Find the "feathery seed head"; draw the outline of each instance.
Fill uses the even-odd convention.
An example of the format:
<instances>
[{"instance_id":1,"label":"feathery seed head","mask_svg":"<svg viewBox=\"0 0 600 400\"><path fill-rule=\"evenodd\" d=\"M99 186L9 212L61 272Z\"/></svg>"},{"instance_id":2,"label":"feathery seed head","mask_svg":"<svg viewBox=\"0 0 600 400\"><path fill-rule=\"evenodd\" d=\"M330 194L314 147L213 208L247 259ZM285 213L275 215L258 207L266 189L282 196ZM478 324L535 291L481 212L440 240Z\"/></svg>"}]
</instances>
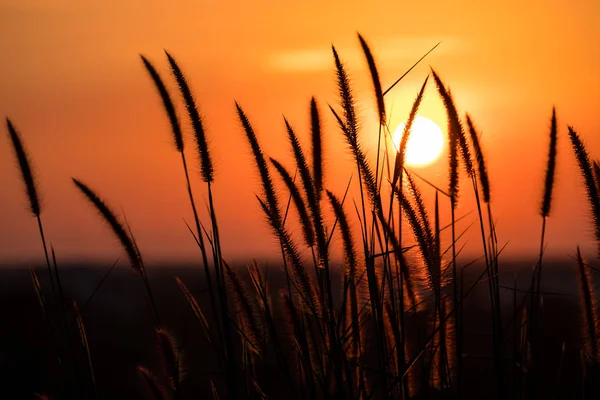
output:
<instances>
[{"instance_id":1,"label":"feathery seed head","mask_svg":"<svg viewBox=\"0 0 600 400\"><path fill-rule=\"evenodd\" d=\"M14 127L10 120L6 118L9 135L12 143L15 155L18 161L23 182L25 186L27 196L29 203L29 208L34 216L39 216L41 211L40 204L33 173L32 172L30 159L23 145L19 134Z\"/></svg>"},{"instance_id":2,"label":"feathery seed head","mask_svg":"<svg viewBox=\"0 0 600 400\"><path fill-rule=\"evenodd\" d=\"M137 271L144 274L143 264L140 253L135 245L133 240L119 221L116 216L112 211L101 199L98 195L82 182L74 178L73 181L76 186L94 206L106 222L111 228L113 232L120 242L127 254L132 267Z\"/></svg>"},{"instance_id":3,"label":"feathery seed head","mask_svg":"<svg viewBox=\"0 0 600 400\"><path fill-rule=\"evenodd\" d=\"M288 189L298 212L305 241L308 247L312 247L315 240L313 226L303 198L297 186L289 173L277 160L270 158L270 160L282 178Z\"/></svg>"},{"instance_id":4,"label":"feathery seed head","mask_svg":"<svg viewBox=\"0 0 600 400\"><path fill-rule=\"evenodd\" d=\"M177 390L181 381L183 373L183 368L182 357L179 344L176 341L171 332L163 328L156 330L156 342L160 355L162 371L172 389Z\"/></svg>"},{"instance_id":5,"label":"feathery seed head","mask_svg":"<svg viewBox=\"0 0 600 400\"><path fill-rule=\"evenodd\" d=\"M402 176L401 175L404 168L404 165L406 149L409 138L412 131L412 125L417 114L420 104L422 100L429 76L427 76L414 102L405 125L398 150L396 156L394 170L394 175L392 181L392 186L395 186L398 181Z\"/></svg>"},{"instance_id":6,"label":"feathery seed head","mask_svg":"<svg viewBox=\"0 0 600 400\"><path fill-rule=\"evenodd\" d=\"M312 96L310 104L311 131L312 145L313 179L318 198L320 199L321 193L323 189L323 160L322 137L322 131L318 107L315 98Z\"/></svg>"},{"instance_id":7,"label":"feathery seed head","mask_svg":"<svg viewBox=\"0 0 600 400\"><path fill-rule=\"evenodd\" d=\"M582 324L582 335L587 358L592 363L597 363L600 358L600 353L597 342L600 334L600 321L598 318L598 307L597 296L594 288L594 284L590 269L582 257L579 247L577 247L577 257L579 284L581 300Z\"/></svg>"},{"instance_id":8,"label":"feathery seed head","mask_svg":"<svg viewBox=\"0 0 600 400\"><path fill-rule=\"evenodd\" d=\"M490 203L490 186L484 157L483 152L481 148L479 139L479 135L468 113L467 112L466 118L472 146L474 151L478 169L479 174L478 175L481 186L483 197L485 203Z\"/></svg>"},{"instance_id":9,"label":"feathery seed head","mask_svg":"<svg viewBox=\"0 0 600 400\"><path fill-rule=\"evenodd\" d=\"M261 179L264 193L266 197L266 203L270 209L269 218L273 219L273 223L280 225L282 224L278 202L265 158L257 139L256 135L246 115L238 103L235 102L237 113L251 148Z\"/></svg>"},{"instance_id":10,"label":"feathery seed head","mask_svg":"<svg viewBox=\"0 0 600 400\"><path fill-rule=\"evenodd\" d=\"M551 208L552 194L554 183L557 148L557 125L555 108L553 106L551 121L550 135L548 159L546 170L544 190L542 203L540 211L541 216L545 218L549 216Z\"/></svg>"},{"instance_id":11,"label":"feathery seed head","mask_svg":"<svg viewBox=\"0 0 600 400\"><path fill-rule=\"evenodd\" d=\"M598 191L592 170L592 166L585 146L577 134L571 126L568 127L570 140L579 166L586 190L588 199L590 203L593 218L595 226L595 234L599 247L599 256L600 254L600 199L598 195Z\"/></svg>"},{"instance_id":12,"label":"feathery seed head","mask_svg":"<svg viewBox=\"0 0 600 400\"><path fill-rule=\"evenodd\" d=\"M358 37L364 54L368 65L372 80L380 123L383 126L386 122L386 114L384 98L379 76L375 60L369 47L367 43L363 37L358 33Z\"/></svg>"},{"instance_id":13,"label":"feathery seed head","mask_svg":"<svg viewBox=\"0 0 600 400\"><path fill-rule=\"evenodd\" d=\"M191 123L194 131L194 136L200 160L200 164L202 177L205 182L212 182L214 179L214 170L209 150L205 131L202 120L199 113L191 90L185 76L174 58L165 50L166 55L170 64L172 73L176 80L182 97L184 100L189 117Z\"/></svg>"},{"instance_id":14,"label":"feathery seed head","mask_svg":"<svg viewBox=\"0 0 600 400\"><path fill-rule=\"evenodd\" d=\"M182 132L171 98L160 76L152 64L142 55L140 55L141 58L156 87L162 100L164 108L169 118L177 151L181 153L184 147Z\"/></svg>"},{"instance_id":15,"label":"feathery seed head","mask_svg":"<svg viewBox=\"0 0 600 400\"><path fill-rule=\"evenodd\" d=\"M469 175L472 175L472 166L470 156L464 135L463 129L458 116L454 102L450 93L444 85L437 73L432 68L432 74L437 88L446 110L448 121L449 149L449 191L453 207L456 207L458 199L458 186L459 182L458 169L458 149L461 147L466 168Z\"/></svg>"}]
</instances>

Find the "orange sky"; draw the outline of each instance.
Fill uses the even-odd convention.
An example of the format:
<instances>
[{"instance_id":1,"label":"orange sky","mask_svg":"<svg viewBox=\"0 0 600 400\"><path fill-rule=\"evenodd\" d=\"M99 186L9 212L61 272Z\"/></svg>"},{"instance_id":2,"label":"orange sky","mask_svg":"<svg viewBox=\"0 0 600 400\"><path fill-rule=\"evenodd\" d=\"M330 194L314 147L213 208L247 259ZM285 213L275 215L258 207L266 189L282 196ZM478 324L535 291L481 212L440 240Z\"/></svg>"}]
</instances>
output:
<instances>
[{"instance_id":1,"label":"orange sky","mask_svg":"<svg viewBox=\"0 0 600 400\"><path fill-rule=\"evenodd\" d=\"M348 151L325 105L337 102L331 48L333 42L350 70L363 124L363 141L370 156L376 150L376 127L370 83L355 32L364 34L376 56L385 88L438 40L443 44L386 97L394 126L404 119L419 87L432 65L450 87L461 112L469 111L482 131L492 184L492 199L501 242L509 241L508 256L533 255L539 246L540 219L539 214L551 105L557 105L560 131L556 194L548 230L548 249L553 255L573 254L577 243L592 252L593 238L585 197L566 135L566 123L574 125L595 157L600 157L600 4L595 0L562 1L444 2L306 1L301 2L145 1L106 1L100 2L3 0L0 4L0 115L10 117L21 133L33 159L44 207L43 216L48 234L60 258L92 257L110 261L122 256L113 236L70 182L76 176L102 195L115 210L124 210L147 261L194 259L197 250L183 220L192 221L180 163L160 101L138 56L145 54L166 78L168 71L162 48L168 49L179 61L193 87L207 125L217 173L215 189L225 255L230 258L263 258L277 249L253 195L261 190L247 144L235 115L234 100L238 101L250 116L267 153L291 165L281 114L295 126L304 144L308 145L308 101L315 94L325 116L326 186L341 195L352 170ZM39 259L42 255L34 219L28 214L23 190L6 131L3 127L0 142L0 264ZM431 83L421 113L445 128L445 115ZM446 161L444 156L435 164L416 172L445 187ZM471 194L465 181L458 215L474 210ZM479 253L478 231L473 226L466 252L475 256ZM198 178L194 187L202 212L206 193ZM477 221L472 213L462 225Z\"/></svg>"}]
</instances>

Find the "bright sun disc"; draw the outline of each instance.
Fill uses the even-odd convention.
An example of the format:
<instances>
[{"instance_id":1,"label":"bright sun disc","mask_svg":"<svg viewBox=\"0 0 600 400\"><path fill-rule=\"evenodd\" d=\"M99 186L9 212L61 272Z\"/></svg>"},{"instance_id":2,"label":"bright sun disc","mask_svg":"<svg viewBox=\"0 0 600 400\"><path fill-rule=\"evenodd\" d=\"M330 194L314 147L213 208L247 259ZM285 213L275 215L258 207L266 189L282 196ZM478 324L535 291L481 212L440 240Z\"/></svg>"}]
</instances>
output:
<instances>
[{"instance_id":1,"label":"bright sun disc","mask_svg":"<svg viewBox=\"0 0 600 400\"><path fill-rule=\"evenodd\" d=\"M416 116L413 122L410 135L407 143L405 163L414 166L423 166L431 163L437 159L441 154L444 144L444 137L442 131L436 123L424 117ZM393 142L397 149L398 149L406 123L402 122L396 129L393 135Z\"/></svg>"}]
</instances>

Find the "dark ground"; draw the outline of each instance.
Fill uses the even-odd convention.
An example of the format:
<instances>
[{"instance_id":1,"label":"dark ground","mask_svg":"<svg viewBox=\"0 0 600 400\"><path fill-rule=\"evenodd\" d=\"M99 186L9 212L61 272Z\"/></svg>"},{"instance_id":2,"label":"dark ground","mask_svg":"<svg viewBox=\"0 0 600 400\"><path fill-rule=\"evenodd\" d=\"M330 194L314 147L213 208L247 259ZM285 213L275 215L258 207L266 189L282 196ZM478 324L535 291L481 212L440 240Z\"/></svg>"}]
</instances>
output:
<instances>
[{"instance_id":1,"label":"dark ground","mask_svg":"<svg viewBox=\"0 0 600 400\"><path fill-rule=\"evenodd\" d=\"M121 263L109 276L95 296L81 312L86 327L100 398L113 399L143 399L144 387L136 370L136 365L154 366L157 360L152 321L143 284L138 274ZM33 392L52 393L56 392L56 353L27 268L0 268L0 392L3 399L31 398ZM543 363L539 398L578 398L581 392L580 331L580 315L576 269L573 260L545 262L542 291L557 293L544 295L540 324L543 340L541 344ZM183 384L184 398L210 398L209 380L218 368L213 351L208 344L197 320L188 310L187 303L173 277L178 276L193 291L208 315L207 295L203 290L203 273L200 267L165 267L148 267L151 286L155 294L163 322L183 344L187 376ZM492 391L493 374L490 345L491 324L487 283L483 282L477 286L466 302L465 397L474 399L495 397ZM66 298L75 299L81 308L110 266L87 266L81 265L62 266L61 273ZM532 263L503 262L500 284L513 287L516 275L518 288L527 290ZM502 288L504 322L513 316L513 291ZM50 296L46 267L37 269L46 294ZM481 267L473 266L466 271L467 281L480 274ZM563 340L566 344L563 365L559 368ZM273 286L280 275L274 268L270 281ZM511 348L512 330L509 326L507 348ZM517 303L523 295L517 292Z\"/></svg>"}]
</instances>

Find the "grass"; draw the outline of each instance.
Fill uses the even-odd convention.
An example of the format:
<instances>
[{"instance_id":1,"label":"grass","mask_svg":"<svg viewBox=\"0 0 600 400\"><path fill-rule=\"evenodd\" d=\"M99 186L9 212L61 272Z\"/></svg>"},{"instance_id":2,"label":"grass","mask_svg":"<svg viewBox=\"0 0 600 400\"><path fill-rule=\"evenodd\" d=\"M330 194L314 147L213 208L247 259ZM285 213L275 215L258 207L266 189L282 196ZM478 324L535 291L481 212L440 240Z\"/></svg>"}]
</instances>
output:
<instances>
[{"instance_id":1,"label":"grass","mask_svg":"<svg viewBox=\"0 0 600 400\"><path fill-rule=\"evenodd\" d=\"M528 291L518 305L516 287L506 296L513 299L512 315L503 314L499 276L502 259L492 212L490 182L478 131L469 113L462 119L448 86L434 69L430 73L447 113L449 145L449 178L447 192L435 186L435 208L428 211L414 176L405 168L406 144L430 77L426 77L409 112L403 138L397 151L379 151L371 161L363 148L351 81L341 55L332 47L339 97L338 105L328 105L355 163L360 198L350 206L346 198L327 190L323 171L322 116L316 99L310 100L311 150L303 149L290 122L283 120L295 163L288 167L265 154L250 119L237 102L236 111L259 173L262 189L256 200L280 245L285 284L276 295L269 287L268 273L256 264L249 266L246 274L229 266L221 248L218 219L213 197L214 170L206 132L189 83L173 55L165 53L194 133L194 145L199 157L201 182L206 183L210 221L200 221L196 208L180 124L173 99L152 63L142 55L142 62L161 99L170 124L176 151L180 153L196 230L190 229L200 251L199 265L204 273L210 309L205 311L181 278L176 280L191 314L198 320L216 363L217 373L210 378L210 392L197 395L218 398L324 398L347 399L397 398L467 398L466 381L473 379L474 370L465 368L465 301L477 286L487 284L490 305L489 360L494 370L494 386L489 390L498 398L534 398L544 383L542 379L542 339L536 327L540 319L541 287L546 220L550 213L556 163L558 128L554 109L552 113L549 152L541 204L542 230L539 256ZM83 318L76 304L64 299L55 255L51 264L41 220L41 209L29 157L10 119L6 121L32 213L37 219L53 296L61 307L50 308L37 275L32 268L33 284L60 358L56 361L62 371L64 392L75 398L99 398L98 383L94 375L94 355L90 350ZM79 179L72 182L98 212L119 241L132 267L142 279L154 321L160 368L138 367L140 384L147 399L183 399L182 382L198 377L185 376L185 346L176 339L174 327L165 326L133 233L99 196ZM456 210L467 189L459 193L460 174L471 181L477 207L484 268L474 281L468 283L463 272L471 264L459 259L462 233L458 232ZM597 297L594 290L593 268L584 262L578 249L573 271L579 275L581 291L581 347L588 372L597 369L599 361ZM569 126L568 131L590 203L592 221L600 247L600 166L591 159L579 135ZM358 35L373 85L380 144L391 138L384 97L406 74L384 91L374 56L366 40ZM295 241L273 177L280 178L298 218L303 241ZM343 274L336 274L331 248L332 236L340 236L343 249ZM452 220L446 228L440 223L440 208L448 204ZM353 218L359 222L360 238L350 228ZM441 240L444 229L450 229L450 241ZM304 249L311 251L309 260L300 256ZM563 341L559 377L566 349ZM326 215L333 215L335 223L328 226ZM407 241L406 223L412 237Z\"/></svg>"}]
</instances>

